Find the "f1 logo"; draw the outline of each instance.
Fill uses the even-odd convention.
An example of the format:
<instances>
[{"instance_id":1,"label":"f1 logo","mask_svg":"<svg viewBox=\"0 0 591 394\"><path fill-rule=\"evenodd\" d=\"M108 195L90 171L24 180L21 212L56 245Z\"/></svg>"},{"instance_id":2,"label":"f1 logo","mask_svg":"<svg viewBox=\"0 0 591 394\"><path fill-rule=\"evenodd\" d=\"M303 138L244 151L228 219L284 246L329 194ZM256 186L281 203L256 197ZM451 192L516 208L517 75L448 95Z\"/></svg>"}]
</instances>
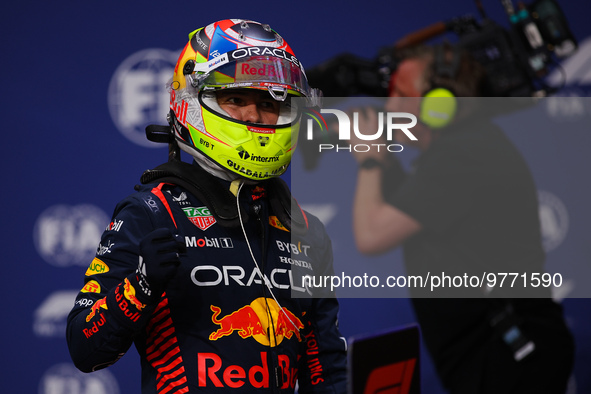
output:
<instances>
[{"instance_id":1,"label":"f1 logo","mask_svg":"<svg viewBox=\"0 0 591 394\"><path fill-rule=\"evenodd\" d=\"M407 394L412 393L412 380L416 362L416 358L415 358L375 368L370 374L365 384L364 394Z\"/></svg>"}]
</instances>

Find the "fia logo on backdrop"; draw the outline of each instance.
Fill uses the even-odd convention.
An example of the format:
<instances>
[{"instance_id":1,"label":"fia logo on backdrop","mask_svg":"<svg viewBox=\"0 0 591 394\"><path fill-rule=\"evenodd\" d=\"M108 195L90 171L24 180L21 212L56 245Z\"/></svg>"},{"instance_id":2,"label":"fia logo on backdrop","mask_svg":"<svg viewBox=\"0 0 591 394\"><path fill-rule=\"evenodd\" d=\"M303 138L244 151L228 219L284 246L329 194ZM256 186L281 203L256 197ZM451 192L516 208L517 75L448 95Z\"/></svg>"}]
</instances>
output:
<instances>
[{"instance_id":1,"label":"fia logo on backdrop","mask_svg":"<svg viewBox=\"0 0 591 394\"><path fill-rule=\"evenodd\" d=\"M35 223L33 236L36 249L40 256L49 264L59 267L66 267L75 265L87 266L95 256L102 234L109 222L109 216L101 209L91 204L80 204L75 206L60 204L49 207L42 212Z\"/></svg>"},{"instance_id":2,"label":"fia logo on backdrop","mask_svg":"<svg viewBox=\"0 0 591 394\"><path fill-rule=\"evenodd\" d=\"M174 69L180 51L171 51L163 49L154 48L142 50L133 54L123 61L112 76L108 92L108 106L113 121L118 130L128 139L136 144L146 147L158 147L163 146L146 140L145 131L146 126L152 124L166 124L166 116L169 111L170 98L165 85L173 75Z\"/></svg>"},{"instance_id":3,"label":"fia logo on backdrop","mask_svg":"<svg viewBox=\"0 0 591 394\"><path fill-rule=\"evenodd\" d=\"M563 201L556 195L548 191L538 190L539 212L543 245L546 252L550 252L562 244L567 235L569 227L569 216L568 211Z\"/></svg>"},{"instance_id":4,"label":"fia logo on backdrop","mask_svg":"<svg viewBox=\"0 0 591 394\"><path fill-rule=\"evenodd\" d=\"M61 363L51 366L43 375L39 383L39 394L55 394L59 393L78 394L119 394L120 391L118 383L114 375L109 371L104 369L96 371L91 374L86 374L77 370L74 365L67 363Z\"/></svg>"}]
</instances>

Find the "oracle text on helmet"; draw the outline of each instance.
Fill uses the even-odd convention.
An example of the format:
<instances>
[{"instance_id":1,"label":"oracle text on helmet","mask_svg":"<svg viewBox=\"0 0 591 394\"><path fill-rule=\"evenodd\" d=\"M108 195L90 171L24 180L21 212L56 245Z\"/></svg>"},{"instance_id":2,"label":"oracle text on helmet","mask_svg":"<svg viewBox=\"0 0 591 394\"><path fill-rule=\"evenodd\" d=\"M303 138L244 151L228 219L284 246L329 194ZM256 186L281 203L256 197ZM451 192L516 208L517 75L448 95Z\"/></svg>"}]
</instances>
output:
<instances>
[{"instance_id":1,"label":"oracle text on helmet","mask_svg":"<svg viewBox=\"0 0 591 394\"><path fill-rule=\"evenodd\" d=\"M283 50L278 48L264 47L246 47L231 51L229 54L232 60L238 60L246 57L259 56L271 56L284 59L292 63L301 68L300 63L296 57L287 52Z\"/></svg>"}]
</instances>

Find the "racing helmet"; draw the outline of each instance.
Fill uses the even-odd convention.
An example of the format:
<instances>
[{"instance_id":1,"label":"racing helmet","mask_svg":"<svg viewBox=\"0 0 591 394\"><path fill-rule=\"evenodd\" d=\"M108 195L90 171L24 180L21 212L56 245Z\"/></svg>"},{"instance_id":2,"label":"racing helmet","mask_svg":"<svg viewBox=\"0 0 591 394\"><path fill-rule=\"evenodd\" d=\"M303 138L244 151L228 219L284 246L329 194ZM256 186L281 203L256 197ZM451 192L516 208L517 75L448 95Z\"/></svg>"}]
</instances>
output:
<instances>
[{"instance_id":1,"label":"racing helmet","mask_svg":"<svg viewBox=\"0 0 591 394\"><path fill-rule=\"evenodd\" d=\"M223 168L248 179L262 180L281 175L287 170L297 144L302 108L295 108L292 97L304 97L302 107L319 106L320 90L309 88L304 69L285 40L267 25L248 20L226 19L196 30L189 34L189 41L179 56L170 85L170 108L169 119L175 139L181 149L197 158L205 157ZM257 89L266 91L271 97L279 102L279 116L276 124L251 123L234 119L219 106L215 93L223 89Z\"/></svg>"}]
</instances>

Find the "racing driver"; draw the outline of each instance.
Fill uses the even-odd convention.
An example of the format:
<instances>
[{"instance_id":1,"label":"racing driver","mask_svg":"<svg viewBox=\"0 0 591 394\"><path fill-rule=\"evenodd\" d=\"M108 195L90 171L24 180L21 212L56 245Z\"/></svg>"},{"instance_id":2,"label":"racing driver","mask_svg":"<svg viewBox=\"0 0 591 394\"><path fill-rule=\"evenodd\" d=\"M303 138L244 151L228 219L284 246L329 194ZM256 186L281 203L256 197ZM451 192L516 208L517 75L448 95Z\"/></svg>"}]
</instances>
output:
<instances>
[{"instance_id":1,"label":"racing driver","mask_svg":"<svg viewBox=\"0 0 591 394\"><path fill-rule=\"evenodd\" d=\"M286 41L267 25L248 20L229 19L216 22L191 33L169 83L170 99L169 126L148 126L147 133L149 140L169 143L169 161L143 174L135 193L119 202L84 278L84 284L68 317L67 340L72 360L81 371L89 372L110 366L123 356L133 342L141 358L142 393L235 393L254 392L299 393L344 393L346 389L346 345L337 327L338 303L334 295L303 287L301 278L306 275L332 275L332 245L320 220L299 208L281 177L287 169L296 146L299 125L306 108L318 107L319 91L309 88L304 70ZM181 151L192 156L192 164L180 160Z\"/></svg>"}]
</instances>

